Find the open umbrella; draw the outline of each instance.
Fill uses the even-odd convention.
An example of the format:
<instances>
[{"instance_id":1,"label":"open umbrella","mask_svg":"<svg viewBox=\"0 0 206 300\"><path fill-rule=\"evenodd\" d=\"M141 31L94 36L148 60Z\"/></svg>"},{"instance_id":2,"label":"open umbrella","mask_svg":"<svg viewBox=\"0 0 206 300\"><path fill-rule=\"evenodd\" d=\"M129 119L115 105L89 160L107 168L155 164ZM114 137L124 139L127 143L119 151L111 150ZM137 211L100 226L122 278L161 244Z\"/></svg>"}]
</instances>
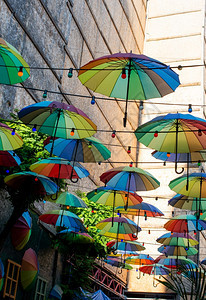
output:
<instances>
[{"instance_id":1,"label":"open umbrella","mask_svg":"<svg viewBox=\"0 0 206 300\"><path fill-rule=\"evenodd\" d=\"M180 246L185 247L194 246L199 244L199 242L190 235L189 234L184 232L185 233L174 232L170 232L163 235L156 240L159 244L160 243L164 245L175 246Z\"/></svg>"},{"instance_id":2,"label":"open umbrella","mask_svg":"<svg viewBox=\"0 0 206 300\"><path fill-rule=\"evenodd\" d=\"M192 267L197 267L197 264L193 261L190 259L186 258L183 256L170 256L166 257L165 255L160 255L160 256L156 258L154 262L160 264L161 264L168 268L175 269L179 267L177 266L187 266L191 268Z\"/></svg>"},{"instance_id":3,"label":"open umbrella","mask_svg":"<svg viewBox=\"0 0 206 300\"><path fill-rule=\"evenodd\" d=\"M197 198L197 207L196 212L197 210L199 215L200 214L201 200L202 198L206 198L206 174L201 172L202 173L193 173L188 176L188 177L184 175L175 179L171 181L170 180L169 186L172 190L179 194L182 194L191 197Z\"/></svg>"},{"instance_id":4,"label":"open umbrella","mask_svg":"<svg viewBox=\"0 0 206 300\"><path fill-rule=\"evenodd\" d=\"M92 294L91 299L94 300L111 300L111 298L109 298L105 293L104 294L102 290L98 290Z\"/></svg>"},{"instance_id":5,"label":"open umbrella","mask_svg":"<svg viewBox=\"0 0 206 300\"><path fill-rule=\"evenodd\" d=\"M85 202L79 197L76 196L71 193L67 192L60 193L60 194L55 202L55 203L60 204L66 206L76 207L87 208L87 206Z\"/></svg>"},{"instance_id":6,"label":"open umbrella","mask_svg":"<svg viewBox=\"0 0 206 300\"><path fill-rule=\"evenodd\" d=\"M2 261L0 258L0 292L3 286L4 277L3 279L4 276L4 266Z\"/></svg>"},{"instance_id":7,"label":"open umbrella","mask_svg":"<svg viewBox=\"0 0 206 300\"><path fill-rule=\"evenodd\" d=\"M133 269L133 267L123 261L122 260L120 257L118 257L114 259L113 257L109 256L105 259L104 258L104 262L114 267L116 267L129 270Z\"/></svg>"},{"instance_id":8,"label":"open umbrella","mask_svg":"<svg viewBox=\"0 0 206 300\"><path fill-rule=\"evenodd\" d=\"M205 230L206 228L206 221L199 219L196 216L192 215L180 215L174 217L164 224L164 228L168 230L169 231L174 232L185 233L193 231L198 231Z\"/></svg>"},{"instance_id":9,"label":"open umbrella","mask_svg":"<svg viewBox=\"0 0 206 300\"><path fill-rule=\"evenodd\" d=\"M53 138L58 137L66 139L77 139L86 138L92 136L96 131L96 126L88 117L84 112L77 108L72 105L69 105L61 102L53 101L44 101L27 106L18 113L20 120L30 127L33 127L40 132L45 133L53 137ZM51 155L53 150L53 145L51 149Z\"/></svg>"},{"instance_id":10,"label":"open umbrella","mask_svg":"<svg viewBox=\"0 0 206 300\"><path fill-rule=\"evenodd\" d=\"M119 213L124 214L139 216L144 216L145 218L149 217L153 217L162 216L164 215L158 208L151 204L145 202L141 202L141 203L133 205L129 205L127 208L127 210L124 209L124 206L118 206L116 209Z\"/></svg>"},{"instance_id":11,"label":"open umbrella","mask_svg":"<svg viewBox=\"0 0 206 300\"><path fill-rule=\"evenodd\" d=\"M206 211L206 198L202 198L201 196L201 199L198 198L194 198L180 194L176 194L175 196L168 201L168 204L174 207L186 210L195 211L197 211L199 208L201 212L202 212Z\"/></svg>"},{"instance_id":12,"label":"open umbrella","mask_svg":"<svg viewBox=\"0 0 206 300\"><path fill-rule=\"evenodd\" d=\"M90 138L80 139L63 139L59 138L55 139L53 147L53 154L59 157L66 159L70 161L74 161L92 163L98 162L98 163L108 159L111 157L111 153L97 138L91 137ZM52 141L51 138L49 143L45 145L45 149L50 152L52 148L53 140Z\"/></svg>"},{"instance_id":13,"label":"open umbrella","mask_svg":"<svg viewBox=\"0 0 206 300\"><path fill-rule=\"evenodd\" d=\"M55 286L54 284L54 286L50 292L49 297L49 298L58 299L62 299L63 291L60 286L56 284Z\"/></svg>"},{"instance_id":14,"label":"open umbrella","mask_svg":"<svg viewBox=\"0 0 206 300\"><path fill-rule=\"evenodd\" d=\"M133 167L124 166L122 167L114 168L110 170L107 171L100 176L100 180L106 184L114 189L118 190L122 190L128 192L141 191L152 190L158 188L160 184L158 180L148 172L143 170L139 168ZM127 202L125 206L126 208L128 205L128 196L127 198Z\"/></svg>"},{"instance_id":15,"label":"open umbrella","mask_svg":"<svg viewBox=\"0 0 206 300\"><path fill-rule=\"evenodd\" d=\"M0 72L0 83L3 84L8 84L10 85L22 82L26 80L30 75L30 70L28 65L17 50L10 44L4 40L5 39L0 38L0 63L1 67Z\"/></svg>"},{"instance_id":16,"label":"open umbrella","mask_svg":"<svg viewBox=\"0 0 206 300\"><path fill-rule=\"evenodd\" d=\"M32 193L36 195L50 195L54 194L58 191L58 187L52 180L45 176L38 174L34 172L26 171L16 173L12 174L5 177L4 180L6 184L14 189L21 189L28 186L31 192Z\"/></svg>"},{"instance_id":17,"label":"open umbrella","mask_svg":"<svg viewBox=\"0 0 206 300\"><path fill-rule=\"evenodd\" d=\"M114 249L122 252L125 254L127 253L130 254L131 252L138 251L142 251L146 249L142 244L137 241L130 241L118 242L118 244L116 240L112 240L107 243L107 247L111 248L115 248Z\"/></svg>"},{"instance_id":18,"label":"open umbrella","mask_svg":"<svg viewBox=\"0 0 206 300\"><path fill-rule=\"evenodd\" d=\"M96 225L96 227L100 230L99 234L108 237L118 240L136 240L137 238L134 234L142 229L136 225L132 220L126 218L120 217L115 217L113 218L108 218L103 220Z\"/></svg>"},{"instance_id":19,"label":"open umbrella","mask_svg":"<svg viewBox=\"0 0 206 300\"><path fill-rule=\"evenodd\" d=\"M16 250L20 250L24 248L25 244L26 245L30 238L31 232L32 220L30 215L28 211L27 211L22 214L22 215L17 221L12 228L11 233L11 237L12 243Z\"/></svg>"},{"instance_id":20,"label":"open umbrella","mask_svg":"<svg viewBox=\"0 0 206 300\"><path fill-rule=\"evenodd\" d=\"M94 240L88 233L84 232L76 232L72 230L68 229L66 229L57 233L58 237L62 240L66 241L70 243L85 244L95 243L94 242Z\"/></svg>"},{"instance_id":21,"label":"open umbrella","mask_svg":"<svg viewBox=\"0 0 206 300\"><path fill-rule=\"evenodd\" d=\"M86 232L86 228L85 228L81 219L75 214L69 211L57 210L53 210L41 215L39 218L40 221L54 226L64 227L76 232Z\"/></svg>"},{"instance_id":22,"label":"open umbrella","mask_svg":"<svg viewBox=\"0 0 206 300\"><path fill-rule=\"evenodd\" d=\"M126 126L127 116L127 111L128 99L134 99L142 100L161 97L174 91L180 84L178 75L170 69L170 67L152 58L143 55L139 55L131 53L115 53L115 54L104 56L91 61L80 68L78 77L85 86L98 93L111 97L115 97L125 99L126 103L124 120L124 126Z\"/></svg>"},{"instance_id":23,"label":"open umbrella","mask_svg":"<svg viewBox=\"0 0 206 300\"><path fill-rule=\"evenodd\" d=\"M198 250L196 248L192 247L185 246L187 247L179 246L167 246L163 245L158 248L158 251L166 255L167 256L192 256L197 254L198 252Z\"/></svg>"},{"instance_id":24,"label":"open umbrella","mask_svg":"<svg viewBox=\"0 0 206 300\"><path fill-rule=\"evenodd\" d=\"M17 166L21 164L21 161L17 154L13 151L0 151L0 166L8 167L12 167Z\"/></svg>"},{"instance_id":25,"label":"open umbrella","mask_svg":"<svg viewBox=\"0 0 206 300\"><path fill-rule=\"evenodd\" d=\"M14 150L23 146L23 141L21 137L11 128L5 124L1 123L0 124L0 151L5 151Z\"/></svg>"},{"instance_id":26,"label":"open umbrella","mask_svg":"<svg viewBox=\"0 0 206 300\"><path fill-rule=\"evenodd\" d=\"M126 257L126 262L133 265L138 265L142 266L143 265L149 265L154 263L154 259L150 256L145 254L140 254L137 256L131 256L127 258Z\"/></svg>"},{"instance_id":27,"label":"open umbrella","mask_svg":"<svg viewBox=\"0 0 206 300\"><path fill-rule=\"evenodd\" d=\"M39 272L39 268L37 256L35 252L32 248L28 248L30 249L26 250L22 259L21 272L21 282L23 289L27 291L31 290L34 285L37 278Z\"/></svg>"},{"instance_id":28,"label":"open umbrella","mask_svg":"<svg viewBox=\"0 0 206 300\"><path fill-rule=\"evenodd\" d=\"M163 265L159 264L151 264L153 265L144 266L140 267L139 270L141 272L149 275L153 275L153 286L156 287L157 287L156 280L156 276L169 275L171 271L169 271L171 270Z\"/></svg>"},{"instance_id":29,"label":"open umbrella","mask_svg":"<svg viewBox=\"0 0 206 300\"><path fill-rule=\"evenodd\" d=\"M175 153L175 171L179 174L183 172L183 170L180 172L177 171L177 153L187 153L201 150L206 149L206 141L205 137L206 133L206 120L196 117L190 114L178 114L169 114L157 117L146 123L138 127L134 133L138 141L148 147L162 152L166 152Z\"/></svg>"}]
</instances>

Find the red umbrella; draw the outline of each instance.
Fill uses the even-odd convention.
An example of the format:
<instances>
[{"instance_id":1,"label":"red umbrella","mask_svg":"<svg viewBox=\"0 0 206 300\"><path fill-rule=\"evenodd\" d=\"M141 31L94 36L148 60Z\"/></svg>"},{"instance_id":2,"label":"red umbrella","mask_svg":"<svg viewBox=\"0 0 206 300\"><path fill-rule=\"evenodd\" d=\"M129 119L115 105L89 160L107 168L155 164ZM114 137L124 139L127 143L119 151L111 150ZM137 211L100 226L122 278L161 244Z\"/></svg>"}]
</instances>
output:
<instances>
[{"instance_id":1,"label":"red umbrella","mask_svg":"<svg viewBox=\"0 0 206 300\"><path fill-rule=\"evenodd\" d=\"M22 250L29 240L31 234L31 230L32 220L30 216L28 211L27 211L22 214L22 215L17 221L14 225L11 231L11 237L12 243L16 250Z\"/></svg>"}]
</instances>

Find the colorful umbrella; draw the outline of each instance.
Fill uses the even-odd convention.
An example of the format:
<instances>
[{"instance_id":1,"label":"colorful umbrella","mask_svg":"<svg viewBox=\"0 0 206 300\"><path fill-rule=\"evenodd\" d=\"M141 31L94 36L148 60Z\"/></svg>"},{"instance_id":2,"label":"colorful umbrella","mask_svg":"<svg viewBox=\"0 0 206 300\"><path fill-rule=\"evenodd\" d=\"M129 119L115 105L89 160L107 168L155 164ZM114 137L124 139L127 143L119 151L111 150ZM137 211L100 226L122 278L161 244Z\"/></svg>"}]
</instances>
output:
<instances>
[{"instance_id":1,"label":"colorful umbrella","mask_svg":"<svg viewBox=\"0 0 206 300\"><path fill-rule=\"evenodd\" d=\"M133 241L117 242L116 240L112 240L107 243L107 247L112 248L114 248L116 251L117 249L119 254L119 251L124 252L124 254L128 253L129 255L131 252L142 251L146 249L142 244L137 241Z\"/></svg>"},{"instance_id":2,"label":"colorful umbrella","mask_svg":"<svg viewBox=\"0 0 206 300\"><path fill-rule=\"evenodd\" d=\"M66 159L70 161L74 161L92 163L101 162L110 158L111 157L111 153L97 138L91 137L90 138L80 139L63 139L59 138L54 141L53 152L53 154L59 157ZM51 142L46 145L45 144L45 149L50 152L52 147L53 141L54 140L50 140Z\"/></svg>"},{"instance_id":3,"label":"colorful umbrella","mask_svg":"<svg viewBox=\"0 0 206 300\"><path fill-rule=\"evenodd\" d=\"M192 247L172 246L167 246L163 245L158 248L158 251L166 255L167 256L192 256L197 254L198 252L198 250L197 249Z\"/></svg>"},{"instance_id":4,"label":"colorful umbrella","mask_svg":"<svg viewBox=\"0 0 206 300\"><path fill-rule=\"evenodd\" d=\"M0 83L3 84L8 84L10 85L22 82L26 80L30 75L30 70L28 65L17 50L11 45L7 42L4 39L0 38L0 63L1 67L0 74Z\"/></svg>"},{"instance_id":5,"label":"colorful umbrella","mask_svg":"<svg viewBox=\"0 0 206 300\"><path fill-rule=\"evenodd\" d=\"M166 257L165 255L162 255L157 258L156 258L154 262L160 264L164 265L164 266L172 269L176 268L175 269L179 266L189 266L190 268L193 267L197 267L196 263L190 259L186 258L183 256L170 256Z\"/></svg>"},{"instance_id":6,"label":"colorful umbrella","mask_svg":"<svg viewBox=\"0 0 206 300\"><path fill-rule=\"evenodd\" d=\"M175 246L180 246L185 247L198 245L199 243L199 242L187 233L172 232L170 232L163 235L156 240L159 244L160 243L164 245Z\"/></svg>"},{"instance_id":7,"label":"colorful umbrella","mask_svg":"<svg viewBox=\"0 0 206 300\"><path fill-rule=\"evenodd\" d=\"M34 194L39 195L50 195L55 194L58 190L59 189L57 185L50 179L49 178L42 175L40 175L36 173L28 171L21 171L23 172L15 173L5 177L4 180L6 184L14 189L29 187L30 191Z\"/></svg>"},{"instance_id":8,"label":"colorful umbrella","mask_svg":"<svg viewBox=\"0 0 206 300\"><path fill-rule=\"evenodd\" d=\"M16 250L20 250L24 248L25 244L26 245L30 238L31 232L32 220L30 215L28 211L27 211L22 214L22 215L17 221L12 228L11 233L11 237L12 243Z\"/></svg>"},{"instance_id":9,"label":"colorful umbrella","mask_svg":"<svg viewBox=\"0 0 206 300\"><path fill-rule=\"evenodd\" d=\"M86 228L85 228L81 219L75 214L69 211L57 210L53 210L41 215L39 218L39 220L45 223L55 226L63 227L68 228L73 231L78 232L86 232Z\"/></svg>"},{"instance_id":10,"label":"colorful umbrella","mask_svg":"<svg viewBox=\"0 0 206 300\"><path fill-rule=\"evenodd\" d=\"M34 285L37 278L39 272L39 268L37 256L35 252L32 248L29 248L27 251L26 250L22 259L21 272L21 282L23 289L27 291L31 290Z\"/></svg>"},{"instance_id":11,"label":"colorful umbrella","mask_svg":"<svg viewBox=\"0 0 206 300\"><path fill-rule=\"evenodd\" d=\"M116 259L111 259L111 258L109 255L105 260L104 258L104 262L114 267L116 267L129 270L133 269L133 267L128 264L124 262L119 258L118 260Z\"/></svg>"},{"instance_id":12,"label":"colorful umbrella","mask_svg":"<svg viewBox=\"0 0 206 300\"><path fill-rule=\"evenodd\" d=\"M139 270L140 271L146 274L153 275L168 275L170 272L170 270L166 267L164 265L158 264L150 264L152 265L144 266L140 267Z\"/></svg>"},{"instance_id":13,"label":"colorful umbrella","mask_svg":"<svg viewBox=\"0 0 206 300\"><path fill-rule=\"evenodd\" d=\"M202 198L206 198L206 174L204 173L193 173L188 176L188 177L184 175L171 181L170 180L169 186L172 190L179 194L182 194L187 196L192 197L198 198L197 202L197 212L198 210L200 215L201 199Z\"/></svg>"},{"instance_id":14,"label":"colorful umbrella","mask_svg":"<svg viewBox=\"0 0 206 300\"><path fill-rule=\"evenodd\" d=\"M140 254L137 256L131 256L127 258L126 257L126 262L130 264L137 265L148 265L153 264L154 260L151 256L144 254Z\"/></svg>"},{"instance_id":15,"label":"colorful umbrella","mask_svg":"<svg viewBox=\"0 0 206 300\"><path fill-rule=\"evenodd\" d=\"M206 221L198 219L196 216L192 215L181 215L177 216L172 218L172 219L165 223L164 228L168 230L168 231L175 232L187 233L188 232L195 231L195 233L198 229L198 231L205 230L206 228Z\"/></svg>"},{"instance_id":16,"label":"colorful umbrella","mask_svg":"<svg viewBox=\"0 0 206 300\"><path fill-rule=\"evenodd\" d=\"M0 151L0 166L9 167L17 166L21 164L21 161L17 154L16 155L14 151Z\"/></svg>"},{"instance_id":17,"label":"colorful umbrella","mask_svg":"<svg viewBox=\"0 0 206 300\"><path fill-rule=\"evenodd\" d=\"M56 284L55 286L54 284L54 286L50 292L49 297L50 298L58 299L62 299L63 291L60 286Z\"/></svg>"},{"instance_id":18,"label":"colorful umbrella","mask_svg":"<svg viewBox=\"0 0 206 300\"><path fill-rule=\"evenodd\" d=\"M145 202L141 202L141 203L134 205L129 205L127 208L127 210L124 209L124 206L120 206L116 208L116 212L117 210L119 213L131 215L140 216L144 216L145 218L149 217L153 217L162 216L164 215L158 208L150 204Z\"/></svg>"},{"instance_id":19,"label":"colorful umbrella","mask_svg":"<svg viewBox=\"0 0 206 300\"><path fill-rule=\"evenodd\" d=\"M55 101L43 101L28 106L22 109L18 114L20 120L30 127L34 127L40 132L45 133L49 135L54 137L58 137L66 139L80 139L89 137L96 133L96 126L88 117L84 112L77 108L72 105L67 104Z\"/></svg>"},{"instance_id":20,"label":"colorful umbrella","mask_svg":"<svg viewBox=\"0 0 206 300\"><path fill-rule=\"evenodd\" d=\"M0 292L3 286L4 277L3 279L4 276L4 266L2 261L0 258Z\"/></svg>"},{"instance_id":21,"label":"colorful umbrella","mask_svg":"<svg viewBox=\"0 0 206 300\"><path fill-rule=\"evenodd\" d=\"M84 232L76 232L69 229L65 229L57 233L59 238L66 241L71 243L86 244L94 243L94 240L88 233Z\"/></svg>"},{"instance_id":22,"label":"colorful umbrella","mask_svg":"<svg viewBox=\"0 0 206 300\"><path fill-rule=\"evenodd\" d=\"M82 178L89 176L89 172L80 164L77 162L69 162L69 161L62 158L54 157L49 157L51 158L43 159L40 161L38 161L30 166L30 169L35 172L42 175L54 178L57 178L70 179L70 180Z\"/></svg>"},{"instance_id":23,"label":"colorful umbrella","mask_svg":"<svg viewBox=\"0 0 206 300\"><path fill-rule=\"evenodd\" d=\"M102 235L118 240L136 240L137 238L134 234L142 229L134 223L134 222L129 219L121 217L115 217L113 218L108 218L100 222L95 226L100 230L99 234Z\"/></svg>"},{"instance_id":24,"label":"colorful umbrella","mask_svg":"<svg viewBox=\"0 0 206 300\"><path fill-rule=\"evenodd\" d=\"M175 170L177 173L177 153L187 153L201 150L206 149L206 141L205 137L206 133L206 120L192 116L191 114L178 114L169 114L157 117L146 123L138 127L135 132L136 137L139 142L151 148L162 152L166 152L175 153Z\"/></svg>"},{"instance_id":25,"label":"colorful umbrella","mask_svg":"<svg viewBox=\"0 0 206 300\"><path fill-rule=\"evenodd\" d=\"M131 53L115 53L115 54L104 56L94 60L93 60L80 68L78 76L80 80L85 86L98 93L111 97L115 97L125 99L126 103L124 121L124 126L126 126L127 116L127 109L128 99L134 99L142 100L161 97L174 91L180 84L178 75L170 69L170 67L156 60L144 55L138 55Z\"/></svg>"},{"instance_id":26,"label":"colorful umbrella","mask_svg":"<svg viewBox=\"0 0 206 300\"><path fill-rule=\"evenodd\" d=\"M79 197L68 192L62 192L58 197L56 201L54 201L58 204L62 204L60 205L75 207L88 208L85 202Z\"/></svg>"},{"instance_id":27,"label":"colorful umbrella","mask_svg":"<svg viewBox=\"0 0 206 300\"><path fill-rule=\"evenodd\" d=\"M197 211L199 208L201 212L202 212L206 211L206 198L202 198L200 199L196 198L192 198L184 195L178 194L176 194L173 198L168 201L168 204L174 207L186 210L195 211Z\"/></svg>"},{"instance_id":28,"label":"colorful umbrella","mask_svg":"<svg viewBox=\"0 0 206 300\"><path fill-rule=\"evenodd\" d=\"M204 258L201 262L201 264L206 265L206 258Z\"/></svg>"},{"instance_id":29,"label":"colorful umbrella","mask_svg":"<svg viewBox=\"0 0 206 300\"><path fill-rule=\"evenodd\" d=\"M0 151L7 151L16 149L22 147L23 143L23 141L21 137L12 129L8 126L2 123L0 123Z\"/></svg>"}]
</instances>

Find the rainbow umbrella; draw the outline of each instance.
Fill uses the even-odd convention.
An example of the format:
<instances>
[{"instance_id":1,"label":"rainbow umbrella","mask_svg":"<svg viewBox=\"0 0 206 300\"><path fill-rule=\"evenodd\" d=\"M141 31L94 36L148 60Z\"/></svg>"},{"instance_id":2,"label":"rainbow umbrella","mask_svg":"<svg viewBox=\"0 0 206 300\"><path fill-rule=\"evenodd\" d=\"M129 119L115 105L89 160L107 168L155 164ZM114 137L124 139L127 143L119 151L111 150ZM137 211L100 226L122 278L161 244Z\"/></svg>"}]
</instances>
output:
<instances>
[{"instance_id":1,"label":"rainbow umbrella","mask_svg":"<svg viewBox=\"0 0 206 300\"><path fill-rule=\"evenodd\" d=\"M28 248L30 249L26 250L22 259L21 272L21 283L24 290L27 291L31 290L35 283L39 272L39 268L37 256L35 252L32 248Z\"/></svg>"},{"instance_id":2,"label":"rainbow umbrella","mask_svg":"<svg viewBox=\"0 0 206 300\"><path fill-rule=\"evenodd\" d=\"M168 201L168 204L174 207L186 210L195 211L197 211L199 208L201 212L202 212L206 211L206 198L200 198L202 199L196 198L191 198L191 197L180 194L176 194L173 198Z\"/></svg>"},{"instance_id":3,"label":"rainbow umbrella","mask_svg":"<svg viewBox=\"0 0 206 300\"><path fill-rule=\"evenodd\" d=\"M30 170L42 175L54 178L57 178L70 179L70 180L82 178L89 176L89 172L80 164L77 162L69 162L69 161L62 158L54 157L49 157L51 158L43 159L40 161L38 161L30 166Z\"/></svg>"},{"instance_id":4,"label":"rainbow umbrella","mask_svg":"<svg viewBox=\"0 0 206 300\"><path fill-rule=\"evenodd\" d=\"M206 265L206 258L204 258L201 262L201 264Z\"/></svg>"},{"instance_id":5,"label":"rainbow umbrella","mask_svg":"<svg viewBox=\"0 0 206 300\"><path fill-rule=\"evenodd\" d=\"M53 143L53 154L59 157L66 159L70 161L74 161L92 163L101 162L110 158L111 157L111 153L97 138L91 137L90 138L80 139L63 139L59 138L54 141L50 139L49 143L45 145L45 149L50 152L52 148L52 141Z\"/></svg>"},{"instance_id":6,"label":"rainbow umbrella","mask_svg":"<svg viewBox=\"0 0 206 300\"><path fill-rule=\"evenodd\" d=\"M62 192L60 194L55 202L55 203L60 204L65 206L78 207L84 208L88 208L85 202L79 197L68 192Z\"/></svg>"},{"instance_id":7,"label":"rainbow umbrella","mask_svg":"<svg viewBox=\"0 0 206 300\"><path fill-rule=\"evenodd\" d=\"M124 252L124 254L129 253L127 254L131 254L131 252L142 251L146 249L142 244L137 241L131 241L119 242L115 240L112 240L107 243L107 247L112 248L113 248L119 252L117 253L121 253Z\"/></svg>"},{"instance_id":8,"label":"rainbow umbrella","mask_svg":"<svg viewBox=\"0 0 206 300\"><path fill-rule=\"evenodd\" d=\"M21 161L17 154L13 151L0 151L0 166L9 167L17 166L21 164Z\"/></svg>"},{"instance_id":9,"label":"rainbow umbrella","mask_svg":"<svg viewBox=\"0 0 206 300\"><path fill-rule=\"evenodd\" d=\"M170 256L166 257L165 255L160 255L162 256L157 257L154 262L160 264L161 264L168 268L175 269L179 267L177 266L183 266L191 268L191 267L193 268L197 267L196 263L190 259L186 258L183 256Z\"/></svg>"},{"instance_id":10,"label":"rainbow umbrella","mask_svg":"<svg viewBox=\"0 0 206 300\"><path fill-rule=\"evenodd\" d=\"M161 97L174 91L179 85L179 76L166 65L152 58L143 55L139 55L131 53L115 53L115 54L104 56L91 61L80 68L78 76L83 85L98 93L111 97L115 97L125 99L126 103L124 120L124 126L126 126L127 116L127 111L128 99L134 99L142 100Z\"/></svg>"},{"instance_id":11,"label":"rainbow umbrella","mask_svg":"<svg viewBox=\"0 0 206 300\"><path fill-rule=\"evenodd\" d=\"M137 256L131 256L127 258L126 257L126 262L130 264L137 265L148 265L153 264L154 260L151 256L144 254L140 254Z\"/></svg>"},{"instance_id":12,"label":"rainbow umbrella","mask_svg":"<svg viewBox=\"0 0 206 300\"><path fill-rule=\"evenodd\" d=\"M179 194L182 194L186 196L191 197L198 198L197 201L197 212L198 210L200 215L201 200L202 198L206 198L206 174L201 172L202 173L193 173L188 176L188 177L184 175L171 181L170 180L169 186L172 190Z\"/></svg>"},{"instance_id":13,"label":"rainbow umbrella","mask_svg":"<svg viewBox=\"0 0 206 300\"><path fill-rule=\"evenodd\" d=\"M64 227L76 232L86 232L86 228L85 228L81 219L75 214L69 211L59 210L53 210L43 214L39 217L39 219L40 221L54 226Z\"/></svg>"},{"instance_id":14,"label":"rainbow umbrella","mask_svg":"<svg viewBox=\"0 0 206 300\"><path fill-rule=\"evenodd\" d=\"M130 270L134 268L133 267L123 261L122 260L122 259L118 257L117 259L113 259L113 257L109 256L105 259L104 258L104 262L114 267L117 267L118 268Z\"/></svg>"},{"instance_id":15,"label":"rainbow umbrella","mask_svg":"<svg viewBox=\"0 0 206 300\"><path fill-rule=\"evenodd\" d=\"M149 217L153 217L162 216L164 215L158 208L150 204L145 202L141 202L141 203L133 205L129 205L127 208L127 210L125 210L124 206L120 206L116 208L116 209L119 213L131 215L140 216L144 216L145 218Z\"/></svg>"},{"instance_id":16,"label":"rainbow umbrella","mask_svg":"<svg viewBox=\"0 0 206 300\"><path fill-rule=\"evenodd\" d=\"M16 250L20 250L24 248L24 247L30 239L31 233L32 220L30 215L28 211L27 211L22 214L22 215L17 221L12 228L11 233L11 237L12 243Z\"/></svg>"},{"instance_id":17,"label":"rainbow umbrella","mask_svg":"<svg viewBox=\"0 0 206 300\"><path fill-rule=\"evenodd\" d=\"M63 291L60 286L56 284L55 286L54 284L54 286L50 292L49 297L49 298L58 299L62 299Z\"/></svg>"},{"instance_id":18,"label":"rainbow umbrella","mask_svg":"<svg viewBox=\"0 0 206 300\"><path fill-rule=\"evenodd\" d=\"M156 264L152 264L147 266L143 266L139 268L139 271L145 273L145 274L154 275L154 276L157 275L168 275L170 272L169 268L165 267L164 265L158 264L154 263Z\"/></svg>"},{"instance_id":19,"label":"rainbow umbrella","mask_svg":"<svg viewBox=\"0 0 206 300\"><path fill-rule=\"evenodd\" d=\"M34 194L39 195L50 195L54 194L58 191L58 187L52 180L45 176L38 174L34 172L26 171L16 173L12 174L5 177L4 180L6 184L14 189L21 189L25 187L29 187L30 191Z\"/></svg>"},{"instance_id":20,"label":"rainbow umbrella","mask_svg":"<svg viewBox=\"0 0 206 300\"><path fill-rule=\"evenodd\" d=\"M34 128L40 132L45 133L55 138L56 137L67 139L80 139L89 137L95 134L97 129L95 125L84 112L77 108L72 105L69 105L61 102L53 101L44 101L27 106L22 109L18 114L20 120L27 125ZM52 153L53 148L52 146L51 153Z\"/></svg>"},{"instance_id":21,"label":"rainbow umbrella","mask_svg":"<svg viewBox=\"0 0 206 300\"><path fill-rule=\"evenodd\" d=\"M23 82L24 81L30 76L30 69L28 65L17 50L10 44L4 40L5 39L0 38L0 63L1 67L0 74L0 83L3 84L8 84L10 85Z\"/></svg>"},{"instance_id":22,"label":"rainbow umbrella","mask_svg":"<svg viewBox=\"0 0 206 300\"><path fill-rule=\"evenodd\" d=\"M195 248L186 246L187 247L177 246L167 246L163 245L164 246L160 246L158 249L159 252L165 254L167 256L192 256L197 254L198 252L199 251Z\"/></svg>"},{"instance_id":23,"label":"rainbow umbrella","mask_svg":"<svg viewBox=\"0 0 206 300\"><path fill-rule=\"evenodd\" d=\"M57 233L58 237L61 239L70 243L85 244L95 243L94 242L94 240L88 233L84 232L76 232L72 230L68 229L66 229Z\"/></svg>"},{"instance_id":24,"label":"rainbow umbrella","mask_svg":"<svg viewBox=\"0 0 206 300\"><path fill-rule=\"evenodd\" d=\"M164 224L164 228L169 231L174 232L178 232L185 233L193 231L196 233L197 229L198 231L205 230L206 228L206 221L199 219L196 216L192 215L180 215L175 217L174 217L170 220Z\"/></svg>"},{"instance_id":25,"label":"rainbow umbrella","mask_svg":"<svg viewBox=\"0 0 206 300\"><path fill-rule=\"evenodd\" d=\"M190 235L188 233L170 232L163 235L156 240L159 244L160 243L164 245L173 246L180 246L185 247L198 245L200 243Z\"/></svg>"},{"instance_id":26,"label":"rainbow umbrella","mask_svg":"<svg viewBox=\"0 0 206 300\"><path fill-rule=\"evenodd\" d=\"M177 153L187 153L201 150L206 149L206 141L205 137L206 133L206 120L199 118L195 117L190 114L178 114L169 114L157 117L146 123L138 127L134 133L138 141L148 147L162 152L166 152L175 153L175 171L179 174L183 172L183 170L180 172L177 171Z\"/></svg>"},{"instance_id":27,"label":"rainbow umbrella","mask_svg":"<svg viewBox=\"0 0 206 300\"><path fill-rule=\"evenodd\" d=\"M135 224L132 220L126 218L120 217L115 217L113 218L108 218L103 220L96 225L96 227L100 230L99 234L108 237L118 240L136 240L137 238L134 234L142 229L140 227Z\"/></svg>"},{"instance_id":28,"label":"rainbow umbrella","mask_svg":"<svg viewBox=\"0 0 206 300\"><path fill-rule=\"evenodd\" d=\"M4 266L2 261L0 258L0 292L3 286L4 278L3 279L4 275Z\"/></svg>"},{"instance_id":29,"label":"rainbow umbrella","mask_svg":"<svg viewBox=\"0 0 206 300\"><path fill-rule=\"evenodd\" d=\"M16 149L22 147L23 143L23 141L21 137L11 128L5 124L1 123L0 124L0 151L7 151Z\"/></svg>"}]
</instances>

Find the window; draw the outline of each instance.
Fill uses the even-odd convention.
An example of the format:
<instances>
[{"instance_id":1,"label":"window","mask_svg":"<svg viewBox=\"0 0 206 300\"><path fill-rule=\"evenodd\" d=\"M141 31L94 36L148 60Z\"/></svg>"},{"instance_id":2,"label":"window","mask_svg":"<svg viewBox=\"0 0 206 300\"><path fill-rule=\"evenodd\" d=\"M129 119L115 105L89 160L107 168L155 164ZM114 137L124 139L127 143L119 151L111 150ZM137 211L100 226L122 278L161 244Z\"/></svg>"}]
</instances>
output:
<instances>
[{"instance_id":1,"label":"window","mask_svg":"<svg viewBox=\"0 0 206 300\"><path fill-rule=\"evenodd\" d=\"M9 298L10 299L16 299L17 288L18 284L19 274L21 267L22 266L13 261L8 259L7 271L6 271L4 288L3 293L3 297L4 299L7 295Z\"/></svg>"},{"instance_id":2,"label":"window","mask_svg":"<svg viewBox=\"0 0 206 300\"><path fill-rule=\"evenodd\" d=\"M36 288L35 293L34 300L44 300L46 296L47 281L39 276L38 276L36 284Z\"/></svg>"}]
</instances>

